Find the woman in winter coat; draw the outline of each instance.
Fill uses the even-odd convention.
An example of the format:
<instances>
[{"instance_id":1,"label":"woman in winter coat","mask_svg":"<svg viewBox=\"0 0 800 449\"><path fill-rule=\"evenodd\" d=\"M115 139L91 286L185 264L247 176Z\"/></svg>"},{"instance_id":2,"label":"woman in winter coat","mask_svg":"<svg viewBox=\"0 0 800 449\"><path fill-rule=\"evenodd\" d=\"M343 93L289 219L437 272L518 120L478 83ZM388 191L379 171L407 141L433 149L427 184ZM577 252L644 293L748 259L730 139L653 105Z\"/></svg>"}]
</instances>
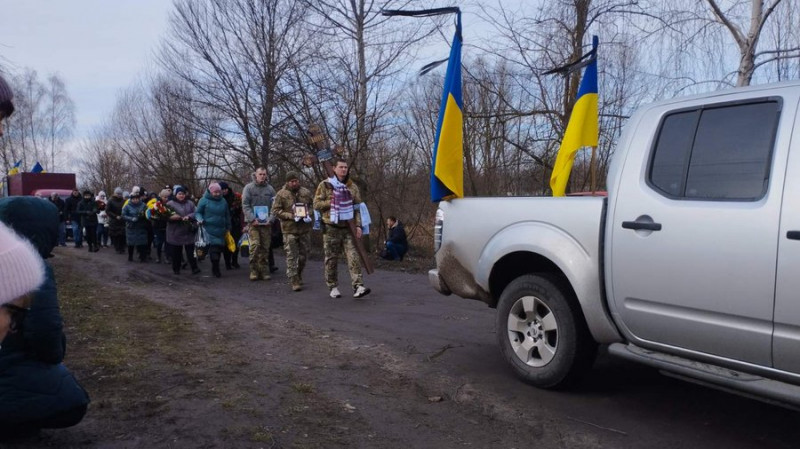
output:
<instances>
[{"instance_id":1,"label":"woman in winter coat","mask_svg":"<svg viewBox=\"0 0 800 449\"><path fill-rule=\"evenodd\" d=\"M90 190L84 190L82 199L77 206L77 213L80 217L81 227L85 232L85 236L89 252L96 252L100 250L97 242L98 208L96 201L93 194Z\"/></svg>"},{"instance_id":2,"label":"woman in winter coat","mask_svg":"<svg viewBox=\"0 0 800 449\"><path fill-rule=\"evenodd\" d=\"M231 227L230 231L235 242L239 242L242 235L243 225L243 218L242 199L241 194L236 192L225 182L218 183L222 189L222 195L228 204L231 222ZM229 251L226 247L223 253L226 269L237 268L241 268L238 262L239 250L238 243L237 245L233 252Z\"/></svg>"},{"instance_id":3,"label":"woman in winter coat","mask_svg":"<svg viewBox=\"0 0 800 449\"><path fill-rule=\"evenodd\" d=\"M174 189L175 195L175 199L168 202L168 206L176 212L171 216L167 225L166 239L172 249L172 265L174 274L180 274L182 262L182 253L185 252L187 260L192 270L192 274L196 274L200 273L194 254L194 246L196 235L196 231L194 227L195 219L195 204L188 200L186 189L180 186Z\"/></svg>"},{"instance_id":4,"label":"woman in winter coat","mask_svg":"<svg viewBox=\"0 0 800 449\"><path fill-rule=\"evenodd\" d=\"M106 212L108 216L109 234L112 244L118 254L124 253L126 244L125 239L125 222L122 218L122 211L124 204L123 191L121 187L116 187L106 206Z\"/></svg>"},{"instance_id":5,"label":"woman in winter coat","mask_svg":"<svg viewBox=\"0 0 800 449\"><path fill-rule=\"evenodd\" d=\"M126 224L126 236L128 248L128 261L133 261L134 246L138 254L139 260L142 264L146 261L147 253L148 234L147 230L148 226L145 216L146 205L141 200L141 196L137 193L131 195L128 202L122 209L122 217Z\"/></svg>"},{"instance_id":6,"label":"woman in winter coat","mask_svg":"<svg viewBox=\"0 0 800 449\"><path fill-rule=\"evenodd\" d=\"M98 211L97 216L98 220L97 227L97 245L100 247L108 247L109 233L108 215L105 209L108 203L108 199L104 191L100 191L95 199L98 207Z\"/></svg>"},{"instance_id":7,"label":"woman in winter coat","mask_svg":"<svg viewBox=\"0 0 800 449\"><path fill-rule=\"evenodd\" d=\"M229 208L227 201L223 198L221 186L217 183L212 183L203 197L199 202L195 216L198 223L204 227L208 239L209 249L209 253L212 265L212 272L215 277L221 277L220 264L220 258L226 246L225 235L230 230L231 224L231 220Z\"/></svg>"},{"instance_id":8,"label":"woman in winter coat","mask_svg":"<svg viewBox=\"0 0 800 449\"><path fill-rule=\"evenodd\" d=\"M22 260L15 260L11 266L0 260L3 289L0 295L21 293L15 287L41 269L39 280L44 279L44 283L31 289L32 293L11 301L0 298L0 315L8 315L10 323L6 320L10 332L0 337L0 440L33 434L43 428L61 428L73 426L81 421L87 410L89 396L63 364L66 342L59 306L55 277L51 266L41 259L48 257L57 243L59 221L57 208L51 203L32 197L9 197L0 201L0 220L33 245L39 254L32 253L37 266L30 267ZM17 248L3 239L2 259L19 252ZM0 335L3 330L0 324Z\"/></svg>"}]
</instances>

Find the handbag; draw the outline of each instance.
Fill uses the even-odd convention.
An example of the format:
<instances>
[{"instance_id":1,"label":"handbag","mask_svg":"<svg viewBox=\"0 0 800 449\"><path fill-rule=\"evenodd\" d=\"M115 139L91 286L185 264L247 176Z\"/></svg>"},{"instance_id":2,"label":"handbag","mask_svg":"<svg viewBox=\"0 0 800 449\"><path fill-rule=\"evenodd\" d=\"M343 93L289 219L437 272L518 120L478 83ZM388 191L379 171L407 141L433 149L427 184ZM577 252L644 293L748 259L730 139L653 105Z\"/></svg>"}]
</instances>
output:
<instances>
[{"instance_id":1,"label":"handbag","mask_svg":"<svg viewBox=\"0 0 800 449\"><path fill-rule=\"evenodd\" d=\"M239 240L238 244L240 249L240 253L242 257L249 257L249 246L250 242L249 239L249 235L246 233L244 233Z\"/></svg>"},{"instance_id":2,"label":"handbag","mask_svg":"<svg viewBox=\"0 0 800 449\"><path fill-rule=\"evenodd\" d=\"M207 253L208 240L206 231L203 225L198 225L197 232L195 240L195 257L199 260L203 260Z\"/></svg>"},{"instance_id":3,"label":"handbag","mask_svg":"<svg viewBox=\"0 0 800 449\"><path fill-rule=\"evenodd\" d=\"M226 247L228 251L232 253L235 252L237 246L236 243L231 234L230 231L226 231L225 236Z\"/></svg>"}]
</instances>

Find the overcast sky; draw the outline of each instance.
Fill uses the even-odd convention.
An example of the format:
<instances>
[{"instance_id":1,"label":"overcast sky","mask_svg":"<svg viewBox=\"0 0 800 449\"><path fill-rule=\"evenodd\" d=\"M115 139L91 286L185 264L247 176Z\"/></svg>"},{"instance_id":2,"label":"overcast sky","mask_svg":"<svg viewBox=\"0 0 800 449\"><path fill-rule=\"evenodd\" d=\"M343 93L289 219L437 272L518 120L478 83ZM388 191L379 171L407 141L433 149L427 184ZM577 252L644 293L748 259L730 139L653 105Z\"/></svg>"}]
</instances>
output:
<instances>
[{"instance_id":1,"label":"overcast sky","mask_svg":"<svg viewBox=\"0 0 800 449\"><path fill-rule=\"evenodd\" d=\"M118 93L146 73L154 58L160 39L167 31L168 16L172 8L172 0L0 0L0 63L13 73L20 73L27 68L36 69L42 82L51 74L56 73L65 81L67 89L76 106L77 128L74 136L79 139L86 136L92 128L102 123L104 116L112 111ZM464 8L464 24L473 43L482 29L475 14L478 8L473 5ZM431 59L447 57L447 44L440 39L432 38L430 45L443 47L431 52ZM483 4L492 4L499 0L461 0L456 2L463 6L478 1ZM504 4L517 4L518 0L503 0ZM425 55L417 66L428 63ZM448 29L446 33L448 42L452 32Z\"/></svg>"},{"instance_id":2,"label":"overcast sky","mask_svg":"<svg viewBox=\"0 0 800 449\"><path fill-rule=\"evenodd\" d=\"M84 136L112 110L118 92L133 83L152 61L160 37L166 32L168 16L172 2L168 0L0 0L0 63L12 72L19 73L28 68L36 70L41 81L51 74L57 73L64 79L68 91L76 105L77 126L76 137Z\"/></svg>"}]
</instances>

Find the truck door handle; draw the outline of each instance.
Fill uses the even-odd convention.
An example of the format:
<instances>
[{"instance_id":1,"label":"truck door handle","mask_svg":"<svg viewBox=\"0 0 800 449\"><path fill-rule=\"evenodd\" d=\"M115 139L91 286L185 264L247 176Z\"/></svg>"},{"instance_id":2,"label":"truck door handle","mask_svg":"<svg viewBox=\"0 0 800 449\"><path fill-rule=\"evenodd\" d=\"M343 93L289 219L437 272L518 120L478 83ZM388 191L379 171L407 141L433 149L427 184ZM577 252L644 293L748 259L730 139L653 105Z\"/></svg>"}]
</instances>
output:
<instances>
[{"instance_id":1,"label":"truck door handle","mask_svg":"<svg viewBox=\"0 0 800 449\"><path fill-rule=\"evenodd\" d=\"M641 230L659 231L662 229L662 225L659 223L650 222L628 221L622 221L622 229Z\"/></svg>"},{"instance_id":2,"label":"truck door handle","mask_svg":"<svg viewBox=\"0 0 800 449\"><path fill-rule=\"evenodd\" d=\"M800 240L800 231L796 230L791 230L793 231L788 231L786 235L787 239L796 240Z\"/></svg>"}]
</instances>

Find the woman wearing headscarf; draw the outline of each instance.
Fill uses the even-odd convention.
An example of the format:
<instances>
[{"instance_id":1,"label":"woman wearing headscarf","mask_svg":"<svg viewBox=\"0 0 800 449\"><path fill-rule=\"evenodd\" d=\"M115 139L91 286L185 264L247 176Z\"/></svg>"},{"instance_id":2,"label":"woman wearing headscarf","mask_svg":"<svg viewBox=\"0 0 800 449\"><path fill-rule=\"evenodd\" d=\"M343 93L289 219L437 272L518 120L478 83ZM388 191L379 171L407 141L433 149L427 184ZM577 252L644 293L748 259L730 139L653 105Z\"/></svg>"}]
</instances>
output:
<instances>
[{"instance_id":1,"label":"woman wearing headscarf","mask_svg":"<svg viewBox=\"0 0 800 449\"><path fill-rule=\"evenodd\" d=\"M199 202L195 216L198 223L204 227L208 239L209 249L209 254L212 265L212 272L215 277L221 277L220 264L220 257L226 245L225 234L230 230L231 222L229 209L227 201L222 196L222 191L221 186L217 183L211 183L206 192Z\"/></svg>"},{"instance_id":2,"label":"woman wearing headscarf","mask_svg":"<svg viewBox=\"0 0 800 449\"><path fill-rule=\"evenodd\" d=\"M95 199L97 204L98 210L97 217L98 221L97 226L97 245L101 247L108 247L109 233L109 228L108 215L105 209L106 209L108 203L108 199L104 191L100 191Z\"/></svg>"},{"instance_id":3,"label":"woman wearing headscarf","mask_svg":"<svg viewBox=\"0 0 800 449\"><path fill-rule=\"evenodd\" d=\"M166 240L172 247L172 265L174 274L180 274L182 262L182 253L185 252L187 260L191 266L192 274L196 274L200 273L194 253L194 245L196 236L196 232L193 226L195 222L195 204L188 200L186 189L180 185L174 188L174 199L168 202L168 206L175 212L169 219L167 226L166 236Z\"/></svg>"}]
</instances>

